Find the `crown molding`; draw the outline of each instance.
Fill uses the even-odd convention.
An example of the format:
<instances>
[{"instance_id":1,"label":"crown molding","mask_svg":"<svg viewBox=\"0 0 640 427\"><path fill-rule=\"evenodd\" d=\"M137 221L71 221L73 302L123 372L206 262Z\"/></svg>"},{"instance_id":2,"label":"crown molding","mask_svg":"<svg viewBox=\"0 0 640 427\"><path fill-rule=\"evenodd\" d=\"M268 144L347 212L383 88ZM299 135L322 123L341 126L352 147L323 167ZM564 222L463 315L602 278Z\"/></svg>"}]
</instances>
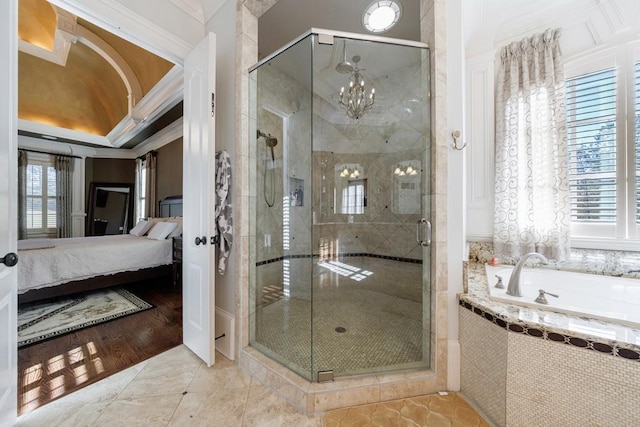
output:
<instances>
[{"instance_id":1,"label":"crown molding","mask_svg":"<svg viewBox=\"0 0 640 427\"><path fill-rule=\"evenodd\" d=\"M176 64L182 64L185 58L195 46L170 32L115 0L47 0L51 3L89 21L118 36Z\"/></svg>"},{"instance_id":2,"label":"crown molding","mask_svg":"<svg viewBox=\"0 0 640 427\"><path fill-rule=\"evenodd\" d=\"M183 98L183 83L184 73L181 66L176 65L133 107L130 115L126 117L107 134L106 138L111 142L112 147L118 148L122 146L138 133L152 123L163 114L176 105Z\"/></svg>"},{"instance_id":3,"label":"crown molding","mask_svg":"<svg viewBox=\"0 0 640 427\"><path fill-rule=\"evenodd\" d=\"M112 148L112 144L106 137L54 126L26 120L22 119L18 119L18 130L24 131L45 136L50 136L58 139L78 141L94 145Z\"/></svg>"},{"instance_id":4,"label":"crown molding","mask_svg":"<svg viewBox=\"0 0 640 427\"><path fill-rule=\"evenodd\" d=\"M156 150L178 139L183 137L183 118L178 119L137 146L131 151L135 152L136 158L151 151Z\"/></svg>"},{"instance_id":5,"label":"crown molding","mask_svg":"<svg viewBox=\"0 0 640 427\"><path fill-rule=\"evenodd\" d=\"M202 4L199 0L170 0L173 4L181 9L195 19L200 23L204 25L205 22L203 9ZM199 5L200 7L196 6Z\"/></svg>"}]
</instances>

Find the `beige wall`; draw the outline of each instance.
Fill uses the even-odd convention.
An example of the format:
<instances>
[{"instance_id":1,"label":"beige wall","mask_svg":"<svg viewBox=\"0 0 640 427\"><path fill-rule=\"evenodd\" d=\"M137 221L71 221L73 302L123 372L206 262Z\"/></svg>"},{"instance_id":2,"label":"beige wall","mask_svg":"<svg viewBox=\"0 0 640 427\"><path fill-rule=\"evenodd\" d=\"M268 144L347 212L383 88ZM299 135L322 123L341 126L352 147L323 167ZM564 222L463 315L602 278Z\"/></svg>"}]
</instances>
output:
<instances>
[{"instance_id":1,"label":"beige wall","mask_svg":"<svg viewBox=\"0 0 640 427\"><path fill-rule=\"evenodd\" d=\"M131 159L103 159L99 158L91 159L86 159L87 165L92 164L91 172L90 174L89 167L87 167L87 183L95 182L114 183L129 183L133 184L135 181L135 160Z\"/></svg>"},{"instance_id":2,"label":"beige wall","mask_svg":"<svg viewBox=\"0 0 640 427\"><path fill-rule=\"evenodd\" d=\"M135 184L135 160L131 159L113 159L85 158L85 207L88 211L87 202L89 198L90 185L92 182L109 183L126 183Z\"/></svg>"},{"instance_id":3,"label":"beige wall","mask_svg":"<svg viewBox=\"0 0 640 427\"><path fill-rule=\"evenodd\" d=\"M156 192L158 201L169 196L182 195L182 179L183 167L182 163L183 155L182 150L184 141L180 138L157 150L157 183ZM121 159L87 158L85 162L86 178L86 200L88 200L88 194L91 182L112 183L126 183L135 184L135 159Z\"/></svg>"},{"instance_id":4,"label":"beige wall","mask_svg":"<svg viewBox=\"0 0 640 427\"><path fill-rule=\"evenodd\" d=\"M157 183L156 192L158 201L170 196L183 195L182 187L183 177L183 139L180 138L160 148L157 152Z\"/></svg>"}]
</instances>

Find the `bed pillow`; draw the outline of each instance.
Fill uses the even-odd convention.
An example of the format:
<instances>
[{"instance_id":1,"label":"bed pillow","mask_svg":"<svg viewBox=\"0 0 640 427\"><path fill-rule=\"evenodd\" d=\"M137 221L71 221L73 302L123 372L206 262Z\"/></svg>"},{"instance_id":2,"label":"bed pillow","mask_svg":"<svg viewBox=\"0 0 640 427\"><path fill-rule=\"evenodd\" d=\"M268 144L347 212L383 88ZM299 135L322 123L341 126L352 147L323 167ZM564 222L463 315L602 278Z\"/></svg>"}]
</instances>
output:
<instances>
[{"instance_id":1,"label":"bed pillow","mask_svg":"<svg viewBox=\"0 0 640 427\"><path fill-rule=\"evenodd\" d=\"M135 227L130 230L130 234L138 237L142 236L151 228L153 224L151 222L144 220L140 220L136 225Z\"/></svg>"},{"instance_id":2,"label":"bed pillow","mask_svg":"<svg viewBox=\"0 0 640 427\"><path fill-rule=\"evenodd\" d=\"M158 222L151 230L147 236L148 239L162 240L166 239L172 231L174 231L178 224L171 222Z\"/></svg>"},{"instance_id":3,"label":"bed pillow","mask_svg":"<svg viewBox=\"0 0 640 427\"><path fill-rule=\"evenodd\" d=\"M177 225L177 227L169 234L168 238L178 237L182 235L183 230L182 223L182 217L171 217L166 220L166 222L170 222L178 224Z\"/></svg>"}]
</instances>

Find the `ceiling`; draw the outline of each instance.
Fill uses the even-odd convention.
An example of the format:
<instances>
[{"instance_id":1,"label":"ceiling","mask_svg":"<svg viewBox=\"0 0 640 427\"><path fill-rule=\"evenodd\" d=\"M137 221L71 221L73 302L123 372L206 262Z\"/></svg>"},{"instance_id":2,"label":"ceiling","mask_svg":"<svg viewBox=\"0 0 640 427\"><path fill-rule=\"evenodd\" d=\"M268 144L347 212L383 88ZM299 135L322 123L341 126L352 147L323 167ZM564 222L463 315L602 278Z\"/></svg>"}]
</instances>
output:
<instances>
[{"instance_id":1,"label":"ceiling","mask_svg":"<svg viewBox=\"0 0 640 427\"><path fill-rule=\"evenodd\" d=\"M53 135L59 139L98 147L127 148L134 147L152 123L166 114L181 115L179 104L182 98L182 68L154 55L52 5L45 0L19 0L19 127L22 134L37 135ZM462 32L467 58L493 52L501 45L549 27L563 27L561 42L565 55L585 51L624 37L638 37L640 2L635 0L468 0L462 0L463 18ZM366 34L361 22L363 12L372 0L245 0L245 4L258 15L259 59L268 56L312 28ZM420 40L420 0L400 0L404 12L398 25L380 36L410 40ZM226 0L168 0L205 24ZM340 58L335 48L326 70L332 69ZM369 60L393 62L387 57L382 58L374 55Z\"/></svg>"},{"instance_id":2,"label":"ceiling","mask_svg":"<svg viewBox=\"0 0 640 427\"><path fill-rule=\"evenodd\" d=\"M258 35L258 54L260 59L279 49L311 28L316 28L363 34L371 34L362 27L362 17L364 12L373 0L280 0L259 18ZM402 15L398 24L388 31L377 35L387 37L416 41L420 41L420 0L399 0L402 10Z\"/></svg>"},{"instance_id":3,"label":"ceiling","mask_svg":"<svg viewBox=\"0 0 640 427\"><path fill-rule=\"evenodd\" d=\"M18 116L20 133L24 135L56 139L83 145L113 148L130 148L138 134L145 131L155 121L170 111L176 120L183 114L174 108L181 101L181 90L174 91L174 98L168 106L165 92L162 99L155 99L154 87L167 84L167 75L181 81L182 72L174 64L122 39L43 0L20 0L18 31L19 44L18 65Z\"/></svg>"}]
</instances>

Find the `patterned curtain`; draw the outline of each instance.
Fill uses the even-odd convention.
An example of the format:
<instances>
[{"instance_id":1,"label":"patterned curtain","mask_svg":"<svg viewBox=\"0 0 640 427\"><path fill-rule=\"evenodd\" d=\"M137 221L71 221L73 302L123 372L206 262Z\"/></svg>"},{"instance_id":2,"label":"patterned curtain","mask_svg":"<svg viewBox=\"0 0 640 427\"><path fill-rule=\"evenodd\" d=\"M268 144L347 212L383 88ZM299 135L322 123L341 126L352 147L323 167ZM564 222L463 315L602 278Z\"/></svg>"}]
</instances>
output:
<instances>
[{"instance_id":1,"label":"patterned curtain","mask_svg":"<svg viewBox=\"0 0 640 427\"><path fill-rule=\"evenodd\" d=\"M147 217L157 217L156 198L156 152L150 152L145 155L146 171L146 176L145 201L146 205L145 210Z\"/></svg>"},{"instance_id":2,"label":"patterned curtain","mask_svg":"<svg viewBox=\"0 0 640 427\"><path fill-rule=\"evenodd\" d=\"M18 150L18 239L27 239L27 218L26 211L27 203L26 205L27 179L27 174L28 156L26 150Z\"/></svg>"},{"instance_id":3,"label":"patterned curtain","mask_svg":"<svg viewBox=\"0 0 640 427\"><path fill-rule=\"evenodd\" d=\"M549 30L502 48L497 85L496 115L494 249L497 255L516 257L534 251L556 260L569 259L569 242L570 209L567 170L567 153L564 72L558 40L560 35L560 30Z\"/></svg>"},{"instance_id":4,"label":"patterned curtain","mask_svg":"<svg viewBox=\"0 0 640 427\"><path fill-rule=\"evenodd\" d=\"M72 209L72 186L73 158L67 156L57 155L55 158L56 182L56 190L57 194L56 201L56 212L57 238L66 238L72 236L72 219L71 215Z\"/></svg>"}]
</instances>

